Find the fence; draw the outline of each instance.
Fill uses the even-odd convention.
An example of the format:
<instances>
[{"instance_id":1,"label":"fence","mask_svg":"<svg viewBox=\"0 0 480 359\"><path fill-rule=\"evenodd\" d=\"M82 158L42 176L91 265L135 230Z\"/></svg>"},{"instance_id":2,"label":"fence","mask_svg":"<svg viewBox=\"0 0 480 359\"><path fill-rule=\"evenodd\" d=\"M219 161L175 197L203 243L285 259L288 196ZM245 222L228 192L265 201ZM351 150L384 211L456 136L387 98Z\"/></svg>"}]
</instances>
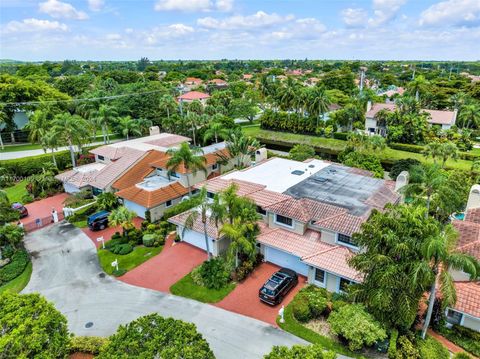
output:
<instances>
[{"instance_id":1,"label":"fence","mask_svg":"<svg viewBox=\"0 0 480 359\"><path fill-rule=\"evenodd\" d=\"M26 232L31 232L38 229L42 228L53 223L54 223L53 217L54 216L50 215L49 216L38 218L36 218L30 221L23 221L23 226ZM64 219L64 215L61 211L57 213L58 217L58 221L60 221Z\"/></svg>"}]
</instances>

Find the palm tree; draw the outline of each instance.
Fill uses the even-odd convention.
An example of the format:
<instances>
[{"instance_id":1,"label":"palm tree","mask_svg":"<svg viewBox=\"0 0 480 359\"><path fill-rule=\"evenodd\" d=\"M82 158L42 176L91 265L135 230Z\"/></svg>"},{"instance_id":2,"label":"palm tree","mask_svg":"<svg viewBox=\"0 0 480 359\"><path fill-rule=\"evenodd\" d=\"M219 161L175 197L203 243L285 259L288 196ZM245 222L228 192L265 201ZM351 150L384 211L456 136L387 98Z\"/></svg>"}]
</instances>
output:
<instances>
[{"instance_id":1,"label":"palm tree","mask_svg":"<svg viewBox=\"0 0 480 359\"><path fill-rule=\"evenodd\" d=\"M419 102L420 93L422 93L426 90L428 86L428 82L425 78L425 77L421 75L419 76L418 76L409 83L408 86L412 91L415 95L415 100Z\"/></svg>"},{"instance_id":2,"label":"palm tree","mask_svg":"<svg viewBox=\"0 0 480 359\"><path fill-rule=\"evenodd\" d=\"M442 143L440 149L440 156L442 159L442 168L444 168L447 161L450 158L457 160L459 156L459 152L458 148L456 144L450 141L448 142Z\"/></svg>"},{"instance_id":3,"label":"palm tree","mask_svg":"<svg viewBox=\"0 0 480 359\"><path fill-rule=\"evenodd\" d=\"M317 117L317 128L318 126L320 118L324 119L324 115L328 110L331 101L324 88L325 87L315 86L309 91L308 96L308 100L307 111L313 116Z\"/></svg>"},{"instance_id":4,"label":"palm tree","mask_svg":"<svg viewBox=\"0 0 480 359\"><path fill-rule=\"evenodd\" d=\"M423 154L425 157L432 157L435 165L437 157L440 157L441 153L441 143L436 141L427 144L424 149Z\"/></svg>"},{"instance_id":5,"label":"palm tree","mask_svg":"<svg viewBox=\"0 0 480 359\"><path fill-rule=\"evenodd\" d=\"M206 142L212 138L214 138L216 144L217 143L219 138L225 139L228 135L228 130L224 127L222 123L217 121L212 121L209 125L204 134L204 141Z\"/></svg>"},{"instance_id":6,"label":"palm tree","mask_svg":"<svg viewBox=\"0 0 480 359\"><path fill-rule=\"evenodd\" d=\"M102 126L102 131L104 139L104 143L108 143L110 142L109 137L109 125L113 123L113 121L117 118L118 114L115 108L112 106L107 105L103 104L102 106L101 104L97 113L97 116L101 118Z\"/></svg>"},{"instance_id":7,"label":"palm tree","mask_svg":"<svg viewBox=\"0 0 480 359\"><path fill-rule=\"evenodd\" d=\"M170 114L176 111L177 107L177 104L172 96L168 95L164 95L160 98L159 103L159 109L163 111L166 111L167 115L167 119L170 119Z\"/></svg>"},{"instance_id":8,"label":"palm tree","mask_svg":"<svg viewBox=\"0 0 480 359\"><path fill-rule=\"evenodd\" d=\"M7 115L4 110L4 106L0 106L0 127L4 124L6 124L7 119ZM3 151L4 148L4 145L2 137L0 131L0 147Z\"/></svg>"},{"instance_id":9,"label":"palm tree","mask_svg":"<svg viewBox=\"0 0 480 359\"><path fill-rule=\"evenodd\" d=\"M46 133L47 129L51 127L51 123L47 119L47 115L45 111L41 110L36 110L30 118L25 128L25 129L29 131L29 141L32 143L41 143L43 149L45 153L47 148L42 145L42 139Z\"/></svg>"},{"instance_id":10,"label":"palm tree","mask_svg":"<svg viewBox=\"0 0 480 359\"><path fill-rule=\"evenodd\" d=\"M141 118L137 120L139 127L139 129L142 134L142 135L150 133L149 132L149 130L152 125L153 125L152 121L148 119Z\"/></svg>"},{"instance_id":11,"label":"palm tree","mask_svg":"<svg viewBox=\"0 0 480 359\"><path fill-rule=\"evenodd\" d=\"M433 305L436 297L437 281L440 285L440 289L444 304L449 306L454 304L456 300L456 296L453 278L450 273L450 269L456 270L460 270L470 275L470 279L476 279L480 265L476 259L469 255L455 251L455 246L458 234L452 225L447 225L441 233L435 236L428 238L422 249L423 262L422 260L416 269L414 280L417 274L424 275L430 278L431 285L428 308L422 332L422 338L425 339L426 333L429 326L433 310Z\"/></svg>"},{"instance_id":12,"label":"palm tree","mask_svg":"<svg viewBox=\"0 0 480 359\"><path fill-rule=\"evenodd\" d=\"M254 138L245 136L241 131L231 131L226 141L226 147L228 154L228 158L237 158L237 167L241 167L244 163L245 158L254 155L256 150L260 147L260 143Z\"/></svg>"},{"instance_id":13,"label":"palm tree","mask_svg":"<svg viewBox=\"0 0 480 359\"><path fill-rule=\"evenodd\" d=\"M420 165L412 166L410 170L410 183L401 189L403 190L407 196L420 198L421 199L426 198L426 210L425 215L427 218L429 214L432 195L445 185L447 178L445 172L436 164L432 165Z\"/></svg>"},{"instance_id":14,"label":"palm tree","mask_svg":"<svg viewBox=\"0 0 480 359\"><path fill-rule=\"evenodd\" d=\"M59 143L57 135L52 129L48 129L44 134L41 140L41 146L47 149L51 149L52 161L55 167L57 167L57 164L55 156L55 152L58 148L59 147Z\"/></svg>"},{"instance_id":15,"label":"palm tree","mask_svg":"<svg viewBox=\"0 0 480 359\"><path fill-rule=\"evenodd\" d=\"M77 166L76 165L75 160L74 145L78 145L80 147L85 141L88 136L87 129L88 127L86 121L77 115L73 115L73 116L69 113L63 113L55 116L53 122L52 130L58 138L59 140L63 140L68 146L70 151L71 159L73 167Z\"/></svg>"},{"instance_id":16,"label":"palm tree","mask_svg":"<svg viewBox=\"0 0 480 359\"><path fill-rule=\"evenodd\" d=\"M230 258L234 258L235 268L238 268L239 264L239 253L246 254L250 259L254 256L256 251L255 242L255 236L253 235L258 229L256 222L245 222L239 217L234 219L232 224L228 223L224 224L219 232L230 240L229 248L228 249Z\"/></svg>"},{"instance_id":17,"label":"palm tree","mask_svg":"<svg viewBox=\"0 0 480 359\"><path fill-rule=\"evenodd\" d=\"M462 127L470 128L471 125L478 125L480 122L480 106L476 104L472 103L462 106L459 114L459 118L462 122Z\"/></svg>"},{"instance_id":18,"label":"palm tree","mask_svg":"<svg viewBox=\"0 0 480 359\"><path fill-rule=\"evenodd\" d=\"M122 226L122 235L125 236L126 230L133 228L133 220L136 216L136 213L128 209L124 206L122 206L113 210L110 214L108 218L110 226Z\"/></svg>"},{"instance_id":19,"label":"palm tree","mask_svg":"<svg viewBox=\"0 0 480 359\"><path fill-rule=\"evenodd\" d=\"M193 144L195 146L197 145L196 136L196 132L198 127L199 127L201 120L201 116L198 114L194 112L188 112L186 116L186 120L189 125L191 129L192 134Z\"/></svg>"},{"instance_id":20,"label":"palm tree","mask_svg":"<svg viewBox=\"0 0 480 359\"><path fill-rule=\"evenodd\" d=\"M183 166L185 170L186 174L187 185L190 197L192 193L191 190L190 179L190 175L194 176L200 170L204 171L206 176L207 172L205 165L206 160L203 155L203 151L199 148L190 148L189 144L185 142L181 144L179 148L172 148L167 151L167 153L170 157L167 163L167 167L170 172L175 172Z\"/></svg>"},{"instance_id":21,"label":"palm tree","mask_svg":"<svg viewBox=\"0 0 480 359\"><path fill-rule=\"evenodd\" d=\"M140 129L140 123L129 116L125 116L118 119L117 127L119 128L122 135L126 137L126 140L129 140L129 135L137 135L141 137L142 133Z\"/></svg>"},{"instance_id":22,"label":"palm tree","mask_svg":"<svg viewBox=\"0 0 480 359\"><path fill-rule=\"evenodd\" d=\"M198 195L199 204L195 209L191 210L185 221L182 237L187 229L192 229L198 218L200 215L203 227L206 249L209 261L211 258L211 254L209 245L208 234L207 222L214 212L219 210L219 202L212 202L208 197L206 188L203 186Z\"/></svg>"}]
</instances>

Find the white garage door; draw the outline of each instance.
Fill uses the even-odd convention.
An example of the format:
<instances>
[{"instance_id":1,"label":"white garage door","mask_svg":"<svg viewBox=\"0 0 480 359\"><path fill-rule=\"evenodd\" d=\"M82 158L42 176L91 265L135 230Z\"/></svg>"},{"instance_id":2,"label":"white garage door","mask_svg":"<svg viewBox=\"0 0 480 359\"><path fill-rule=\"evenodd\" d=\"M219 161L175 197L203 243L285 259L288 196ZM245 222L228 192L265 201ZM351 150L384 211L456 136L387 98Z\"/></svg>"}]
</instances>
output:
<instances>
[{"instance_id":1,"label":"white garage door","mask_svg":"<svg viewBox=\"0 0 480 359\"><path fill-rule=\"evenodd\" d=\"M265 260L279 266L288 268L293 270L300 274L307 276L308 274L308 265L301 262L300 258L290 254L274 248L269 247L265 247Z\"/></svg>"},{"instance_id":2,"label":"white garage door","mask_svg":"<svg viewBox=\"0 0 480 359\"><path fill-rule=\"evenodd\" d=\"M135 212L137 215L138 216L144 219L145 219L145 216L146 208L135 203L127 200L124 200L124 206L128 209Z\"/></svg>"},{"instance_id":3,"label":"white garage door","mask_svg":"<svg viewBox=\"0 0 480 359\"><path fill-rule=\"evenodd\" d=\"M192 245L202 249L206 251L206 247L205 238L203 233L199 233L191 230L186 230L183 236L182 240ZM212 239L210 237L209 240L209 248L211 253L212 253L213 247Z\"/></svg>"}]
</instances>

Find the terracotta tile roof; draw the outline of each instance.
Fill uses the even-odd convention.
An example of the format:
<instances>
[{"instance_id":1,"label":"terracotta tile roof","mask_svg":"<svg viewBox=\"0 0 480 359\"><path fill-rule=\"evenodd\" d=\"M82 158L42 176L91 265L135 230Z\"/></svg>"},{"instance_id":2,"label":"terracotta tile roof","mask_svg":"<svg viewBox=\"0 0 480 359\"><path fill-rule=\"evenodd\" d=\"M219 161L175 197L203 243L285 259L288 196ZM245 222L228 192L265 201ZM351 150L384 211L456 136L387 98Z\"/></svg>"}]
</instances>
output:
<instances>
[{"instance_id":1,"label":"terracotta tile roof","mask_svg":"<svg viewBox=\"0 0 480 359\"><path fill-rule=\"evenodd\" d=\"M369 111L366 112L366 117L369 118L374 118L377 113L384 109L388 110L389 111L394 111L396 107L395 104L378 103L374 103Z\"/></svg>"},{"instance_id":2,"label":"terracotta tile roof","mask_svg":"<svg viewBox=\"0 0 480 359\"><path fill-rule=\"evenodd\" d=\"M480 318L480 281L474 281L470 282L454 282L457 296L457 300L453 308L457 310L470 315L477 318Z\"/></svg>"},{"instance_id":3,"label":"terracotta tile roof","mask_svg":"<svg viewBox=\"0 0 480 359\"><path fill-rule=\"evenodd\" d=\"M153 208L169 200L181 197L188 193L188 189L184 187L178 182L175 182L171 184L153 191L149 191L138 187L134 185L119 191L114 194L119 197L130 201L140 205L146 208Z\"/></svg>"},{"instance_id":4,"label":"terracotta tile roof","mask_svg":"<svg viewBox=\"0 0 480 359\"><path fill-rule=\"evenodd\" d=\"M146 152L129 148L125 148L121 158L113 162L107 164L107 166L102 170L98 172L98 173L90 184L95 187L100 189L104 189L107 187L122 175L127 170L135 163L143 157L146 153Z\"/></svg>"},{"instance_id":5,"label":"terracotta tile roof","mask_svg":"<svg viewBox=\"0 0 480 359\"><path fill-rule=\"evenodd\" d=\"M191 210L179 214L168 219L168 222L175 224L175 225L184 226L186 220L190 214ZM207 222L207 233L209 237L214 239L218 239L219 235L218 230L214 223L209 220ZM204 229L203 224L201 220L201 215L199 214L196 221L193 223L192 230L199 233L204 233Z\"/></svg>"},{"instance_id":6,"label":"terracotta tile roof","mask_svg":"<svg viewBox=\"0 0 480 359\"><path fill-rule=\"evenodd\" d=\"M161 147L165 147L167 148L172 147L176 145L178 145L184 142L188 142L191 140L189 137L173 134L168 135L170 136L166 136L162 138L155 139L150 141L146 141L145 143Z\"/></svg>"},{"instance_id":7,"label":"terracotta tile roof","mask_svg":"<svg viewBox=\"0 0 480 359\"><path fill-rule=\"evenodd\" d=\"M220 79L213 79L208 82L213 83L217 85L225 85L228 83L224 80Z\"/></svg>"},{"instance_id":8,"label":"terracotta tile roof","mask_svg":"<svg viewBox=\"0 0 480 359\"><path fill-rule=\"evenodd\" d=\"M199 189L206 186L208 192L217 193L229 187L234 182L237 186L237 194L240 196L245 196L258 191L263 190L266 186L245 181L242 180L232 179L227 180L221 177L217 177L217 178L199 183L193 187Z\"/></svg>"},{"instance_id":9,"label":"terracotta tile roof","mask_svg":"<svg viewBox=\"0 0 480 359\"><path fill-rule=\"evenodd\" d=\"M203 80L199 78L191 77L187 77L187 79L185 81L186 84L202 84L203 82Z\"/></svg>"},{"instance_id":10,"label":"terracotta tile roof","mask_svg":"<svg viewBox=\"0 0 480 359\"><path fill-rule=\"evenodd\" d=\"M324 270L352 280L357 282L362 280L361 274L351 267L349 265L347 260L355 254L350 250L343 246L330 246L330 247L318 253L313 254L306 257L302 258L303 262Z\"/></svg>"},{"instance_id":11,"label":"terracotta tile roof","mask_svg":"<svg viewBox=\"0 0 480 359\"><path fill-rule=\"evenodd\" d=\"M263 189L258 191L245 195L256 203L255 204L263 208L267 207L274 204L287 200L292 197L287 195L268 190Z\"/></svg>"},{"instance_id":12,"label":"terracotta tile roof","mask_svg":"<svg viewBox=\"0 0 480 359\"><path fill-rule=\"evenodd\" d=\"M229 155L229 151L226 149L221 149L223 150L219 150L212 153L205 154L204 156L206 160L206 166L210 166L218 162L218 161L222 158L218 156L227 156Z\"/></svg>"},{"instance_id":13,"label":"terracotta tile roof","mask_svg":"<svg viewBox=\"0 0 480 359\"><path fill-rule=\"evenodd\" d=\"M167 155L167 156L157 161L155 161L151 162L151 165L156 168L168 169L167 165L168 161L170 158L171 157ZM176 172L182 174L186 174L187 172L186 168L184 167L183 162L176 170Z\"/></svg>"},{"instance_id":14,"label":"terracotta tile roof","mask_svg":"<svg viewBox=\"0 0 480 359\"><path fill-rule=\"evenodd\" d=\"M332 246L320 240L321 234L315 231L307 230L304 235L297 234L293 232L279 228L274 229L268 228L269 229L257 236L257 242L276 248L294 255L301 258L324 250Z\"/></svg>"},{"instance_id":15,"label":"terracotta tile roof","mask_svg":"<svg viewBox=\"0 0 480 359\"><path fill-rule=\"evenodd\" d=\"M455 220L453 224L459 234L457 242L457 249L461 252L471 255L480 260L480 224L474 222Z\"/></svg>"},{"instance_id":16,"label":"terracotta tile roof","mask_svg":"<svg viewBox=\"0 0 480 359\"><path fill-rule=\"evenodd\" d=\"M254 76L252 74L243 74L243 79L250 79Z\"/></svg>"},{"instance_id":17,"label":"terracotta tile roof","mask_svg":"<svg viewBox=\"0 0 480 359\"><path fill-rule=\"evenodd\" d=\"M347 212L343 208L305 198L301 199L296 199L291 197L288 199L264 208L265 210L298 220L305 223L315 220L331 217L331 216Z\"/></svg>"},{"instance_id":18,"label":"terracotta tile roof","mask_svg":"<svg viewBox=\"0 0 480 359\"><path fill-rule=\"evenodd\" d=\"M210 95L197 91L191 91L182 95L177 98L179 100L199 100L206 99L210 98Z\"/></svg>"},{"instance_id":19,"label":"terracotta tile roof","mask_svg":"<svg viewBox=\"0 0 480 359\"><path fill-rule=\"evenodd\" d=\"M350 236L355 233L360 231L361 227L361 224L365 222L368 218L368 216L361 217L352 215L347 213L348 212L343 212L318 221L314 224L321 228L329 230Z\"/></svg>"},{"instance_id":20,"label":"terracotta tile roof","mask_svg":"<svg viewBox=\"0 0 480 359\"><path fill-rule=\"evenodd\" d=\"M128 151L127 147L116 147L108 145L103 145L105 146L98 147L89 151L90 153L102 156L108 159L112 160L116 160L122 157L126 151Z\"/></svg>"},{"instance_id":21,"label":"terracotta tile roof","mask_svg":"<svg viewBox=\"0 0 480 359\"><path fill-rule=\"evenodd\" d=\"M151 163L162 159L167 156L165 153L153 150L148 152L146 156L129 168L126 173L122 176L115 182L114 181L113 187L118 190L121 190L134 185L140 182L149 174L155 169L151 164Z\"/></svg>"},{"instance_id":22,"label":"terracotta tile roof","mask_svg":"<svg viewBox=\"0 0 480 359\"><path fill-rule=\"evenodd\" d=\"M451 125L455 124L457 113L456 111L443 110L439 110L421 109L421 112L427 112L430 116L428 122L432 124ZM391 111L393 111L397 108L395 104L379 103L374 103L371 108L366 114L366 118L374 118L376 114L380 111L384 109Z\"/></svg>"},{"instance_id":23,"label":"terracotta tile roof","mask_svg":"<svg viewBox=\"0 0 480 359\"><path fill-rule=\"evenodd\" d=\"M59 174L54 177L57 179L65 183L72 185L77 188L81 188L89 185L89 184L98 172L98 170L94 170L86 172L82 172L75 170L71 170Z\"/></svg>"},{"instance_id":24,"label":"terracotta tile roof","mask_svg":"<svg viewBox=\"0 0 480 359\"><path fill-rule=\"evenodd\" d=\"M378 209L383 210L388 203L396 203L400 200L401 196L394 191L394 186L392 189L392 184L395 185L394 181L386 181L379 189L375 191L373 195L365 201L365 203Z\"/></svg>"},{"instance_id":25,"label":"terracotta tile roof","mask_svg":"<svg viewBox=\"0 0 480 359\"><path fill-rule=\"evenodd\" d=\"M480 224L480 208L475 208L467 210L465 218L465 221L473 222L479 224Z\"/></svg>"}]
</instances>

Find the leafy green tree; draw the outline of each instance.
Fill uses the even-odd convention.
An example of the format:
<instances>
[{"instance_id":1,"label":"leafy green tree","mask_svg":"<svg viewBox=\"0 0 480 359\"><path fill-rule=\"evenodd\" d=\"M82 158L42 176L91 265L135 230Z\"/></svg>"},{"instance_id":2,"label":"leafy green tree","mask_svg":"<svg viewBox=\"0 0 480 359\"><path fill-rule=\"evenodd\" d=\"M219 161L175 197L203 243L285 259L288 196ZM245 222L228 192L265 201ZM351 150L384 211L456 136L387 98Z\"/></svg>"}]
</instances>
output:
<instances>
[{"instance_id":1,"label":"leafy green tree","mask_svg":"<svg viewBox=\"0 0 480 359\"><path fill-rule=\"evenodd\" d=\"M125 236L127 230L133 228L133 220L136 216L136 213L128 209L124 206L122 206L113 210L110 214L108 218L109 224L111 226L122 226L122 235Z\"/></svg>"},{"instance_id":2,"label":"leafy green tree","mask_svg":"<svg viewBox=\"0 0 480 359\"><path fill-rule=\"evenodd\" d=\"M140 127L140 123L136 120L133 119L129 116L119 117L117 124L117 126L122 134L122 135L126 137L126 140L129 140L129 135L134 135L141 136L142 134Z\"/></svg>"},{"instance_id":3,"label":"leafy green tree","mask_svg":"<svg viewBox=\"0 0 480 359\"><path fill-rule=\"evenodd\" d=\"M204 134L204 139L203 137L204 142L206 142L213 138L216 144L217 143L218 143L219 138L223 139L227 137L228 135L228 131L221 122L214 121L209 124Z\"/></svg>"},{"instance_id":4,"label":"leafy green tree","mask_svg":"<svg viewBox=\"0 0 480 359\"><path fill-rule=\"evenodd\" d=\"M311 146L307 145L297 144L289 151L289 155L291 159L298 161L304 161L311 158L314 158L316 154L314 148Z\"/></svg>"},{"instance_id":5,"label":"leafy green tree","mask_svg":"<svg viewBox=\"0 0 480 359\"><path fill-rule=\"evenodd\" d=\"M243 98L239 98L232 101L231 105L231 109L230 113L233 118L246 118L249 122L253 122L254 119L257 114L256 104L251 102L247 99Z\"/></svg>"},{"instance_id":6,"label":"leafy green tree","mask_svg":"<svg viewBox=\"0 0 480 359\"><path fill-rule=\"evenodd\" d=\"M271 352L263 357L265 359L336 359L336 354L330 351L326 351L322 346L318 344L313 345L306 346L304 345L295 345L290 348L285 346L274 346Z\"/></svg>"},{"instance_id":7,"label":"leafy green tree","mask_svg":"<svg viewBox=\"0 0 480 359\"><path fill-rule=\"evenodd\" d=\"M425 208L418 206L388 206L384 213L373 211L368 221L363 224L361 232L353 235L353 240L362 250L349 260L349 264L363 275L363 282L350 288L350 293L353 299L364 304L369 312L373 314L378 320L388 326L404 330L410 329L414 322L420 301L431 283L424 277L420 276L417 270L424 260L422 253L422 249L425 239L439 235L440 231L440 224L431 217L427 217Z\"/></svg>"},{"instance_id":8,"label":"leafy green tree","mask_svg":"<svg viewBox=\"0 0 480 359\"><path fill-rule=\"evenodd\" d=\"M171 173L176 171L180 168L184 167L186 174L187 186L189 191L190 197L192 193L190 181L190 175L195 176L198 171L203 171L207 176L207 171L205 166L206 160L203 155L203 151L199 148L190 148L189 144L185 142L181 144L179 148L172 148L167 151L167 153L170 157L166 165L168 169Z\"/></svg>"},{"instance_id":9,"label":"leafy green tree","mask_svg":"<svg viewBox=\"0 0 480 359\"><path fill-rule=\"evenodd\" d=\"M80 117L76 115L72 115L68 113L62 113L64 114L59 114L54 117L52 129L58 138L67 144L69 148L72 164L74 168L76 165L75 160L75 156L74 145L81 146L86 140L88 136L87 129L88 127L86 121Z\"/></svg>"},{"instance_id":10,"label":"leafy green tree","mask_svg":"<svg viewBox=\"0 0 480 359\"><path fill-rule=\"evenodd\" d=\"M375 342L383 340L387 337L387 333L380 323L375 320L372 315L369 314L362 305L358 304L344 305L337 311L333 311L328 318L328 322L330 325L332 330L335 334L340 335L348 341L348 346L351 351L361 349L365 346L372 346Z\"/></svg>"},{"instance_id":11,"label":"leafy green tree","mask_svg":"<svg viewBox=\"0 0 480 359\"><path fill-rule=\"evenodd\" d=\"M118 206L118 199L113 193L109 192L102 192L96 196L96 204L99 209L104 210L110 211Z\"/></svg>"},{"instance_id":12,"label":"leafy green tree","mask_svg":"<svg viewBox=\"0 0 480 359\"><path fill-rule=\"evenodd\" d=\"M471 280L476 279L480 269L480 263L472 256L456 251L456 245L458 234L452 225L448 225L440 232L428 237L424 242L421 249L423 260L416 268L413 279L416 282L417 276L422 277L426 276L431 283L428 307L424 324L422 331L422 338L425 339L430 322L437 290L437 280L442 296L443 304L450 307L456 303L456 294L454 285L454 281L450 273L450 269L462 271L470 275Z\"/></svg>"},{"instance_id":13,"label":"leafy green tree","mask_svg":"<svg viewBox=\"0 0 480 359\"><path fill-rule=\"evenodd\" d=\"M241 130L237 131L231 131L226 141L226 147L228 154L228 158L236 158L237 162L237 166L240 168L245 164L245 160L255 154L255 151L260 147L260 143L255 139L244 135Z\"/></svg>"},{"instance_id":14,"label":"leafy green tree","mask_svg":"<svg viewBox=\"0 0 480 359\"><path fill-rule=\"evenodd\" d=\"M424 76L420 75L413 80L408 84L408 88L415 94L415 100L419 102L420 96L420 94L426 92L427 89L429 85L429 83L425 78Z\"/></svg>"},{"instance_id":15,"label":"leafy green tree","mask_svg":"<svg viewBox=\"0 0 480 359\"><path fill-rule=\"evenodd\" d=\"M19 226L12 224L6 224L0 227L0 243L3 245L9 244L16 250L23 239L25 233L23 228Z\"/></svg>"},{"instance_id":16,"label":"leafy green tree","mask_svg":"<svg viewBox=\"0 0 480 359\"><path fill-rule=\"evenodd\" d=\"M215 359L214 355L209 347L208 343L197 330L195 325L171 318L164 318L157 314L151 314L139 318L125 325L121 325L118 329L116 333L109 337L108 344L101 351L97 358L101 359L128 358L163 358L180 359L184 358L195 359Z\"/></svg>"},{"instance_id":17,"label":"leafy green tree","mask_svg":"<svg viewBox=\"0 0 480 359\"><path fill-rule=\"evenodd\" d=\"M105 144L110 142L109 137L109 126L115 121L118 116L118 113L116 109L112 106L106 105L104 104L99 107L97 115L101 120L102 126L102 132Z\"/></svg>"},{"instance_id":18,"label":"leafy green tree","mask_svg":"<svg viewBox=\"0 0 480 359\"><path fill-rule=\"evenodd\" d=\"M167 116L167 119L170 119L170 115L177 112L178 108L178 106L174 98L170 95L164 95L160 98L159 105L159 109L162 111L166 112Z\"/></svg>"},{"instance_id":19,"label":"leafy green tree","mask_svg":"<svg viewBox=\"0 0 480 359\"><path fill-rule=\"evenodd\" d=\"M480 123L480 105L474 103L470 103L465 105L461 107L459 115L459 119L462 127L469 129L471 125L479 127L478 126Z\"/></svg>"},{"instance_id":20,"label":"leafy green tree","mask_svg":"<svg viewBox=\"0 0 480 359\"><path fill-rule=\"evenodd\" d=\"M25 294L21 295L7 291L0 294L0 326L2 329L2 334L0 337L0 356L4 358L62 358L66 357L70 338L68 331L67 322L66 318L50 303L38 294Z\"/></svg>"}]
</instances>

